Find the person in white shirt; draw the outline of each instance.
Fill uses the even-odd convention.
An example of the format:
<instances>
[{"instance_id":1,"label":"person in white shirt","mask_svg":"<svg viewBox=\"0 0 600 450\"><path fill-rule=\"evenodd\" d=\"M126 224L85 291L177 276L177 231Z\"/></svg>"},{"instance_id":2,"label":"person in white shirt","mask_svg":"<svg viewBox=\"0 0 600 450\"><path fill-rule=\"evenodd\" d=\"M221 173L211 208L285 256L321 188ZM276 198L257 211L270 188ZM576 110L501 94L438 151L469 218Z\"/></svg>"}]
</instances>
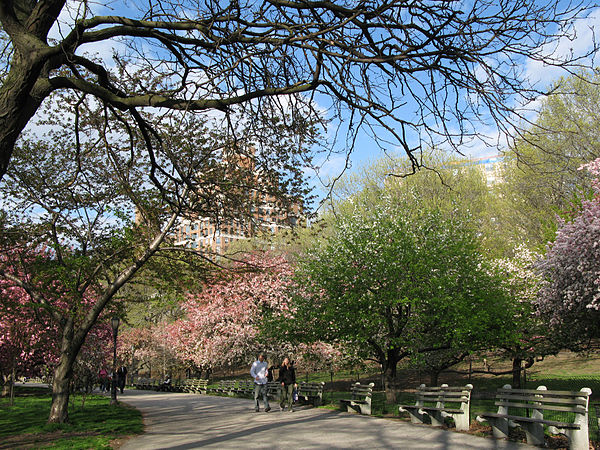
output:
<instances>
[{"instance_id":1,"label":"person in white shirt","mask_svg":"<svg viewBox=\"0 0 600 450\"><path fill-rule=\"evenodd\" d=\"M253 363L250 370L250 373L254 380L254 389L255 411L259 412L259 397L262 396L264 405L264 411L268 413L271 409L268 400L267 378L268 372L268 365L265 356L262 352L258 357L258 360Z\"/></svg>"}]
</instances>

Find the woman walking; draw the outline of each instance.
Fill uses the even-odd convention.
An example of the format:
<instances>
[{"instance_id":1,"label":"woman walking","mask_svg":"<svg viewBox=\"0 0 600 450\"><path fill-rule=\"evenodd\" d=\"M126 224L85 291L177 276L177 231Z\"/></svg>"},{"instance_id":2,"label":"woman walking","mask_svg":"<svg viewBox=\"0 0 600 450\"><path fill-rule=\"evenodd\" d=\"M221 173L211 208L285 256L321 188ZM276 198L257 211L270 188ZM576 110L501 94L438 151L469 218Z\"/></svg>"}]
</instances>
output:
<instances>
[{"instance_id":1,"label":"woman walking","mask_svg":"<svg viewBox=\"0 0 600 450\"><path fill-rule=\"evenodd\" d=\"M287 357L285 357L279 369L279 377L277 381L281 383L282 389L280 403L280 411L283 411L287 402L287 404L290 412L293 412L293 390L297 387L295 369Z\"/></svg>"}]
</instances>

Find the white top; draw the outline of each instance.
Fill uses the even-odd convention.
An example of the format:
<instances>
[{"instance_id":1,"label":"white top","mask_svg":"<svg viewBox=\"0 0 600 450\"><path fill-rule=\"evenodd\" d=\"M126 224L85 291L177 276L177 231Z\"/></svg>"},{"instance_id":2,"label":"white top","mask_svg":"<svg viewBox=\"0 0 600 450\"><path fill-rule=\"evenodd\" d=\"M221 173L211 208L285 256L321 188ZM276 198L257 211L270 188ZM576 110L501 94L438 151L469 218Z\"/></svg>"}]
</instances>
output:
<instances>
[{"instance_id":1,"label":"white top","mask_svg":"<svg viewBox=\"0 0 600 450\"><path fill-rule=\"evenodd\" d=\"M267 370L268 364L266 360L262 362L257 360L251 365L250 373L253 378L255 383L260 384L266 384L268 380L267 379Z\"/></svg>"}]
</instances>

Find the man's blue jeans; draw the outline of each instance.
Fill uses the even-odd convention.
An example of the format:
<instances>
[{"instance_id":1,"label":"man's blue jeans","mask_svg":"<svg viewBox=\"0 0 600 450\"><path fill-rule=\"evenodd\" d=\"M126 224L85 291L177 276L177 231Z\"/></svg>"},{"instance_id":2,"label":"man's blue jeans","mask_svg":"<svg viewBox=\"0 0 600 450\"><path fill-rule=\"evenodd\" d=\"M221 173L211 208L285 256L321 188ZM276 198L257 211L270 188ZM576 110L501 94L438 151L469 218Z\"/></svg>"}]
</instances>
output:
<instances>
[{"instance_id":1,"label":"man's blue jeans","mask_svg":"<svg viewBox=\"0 0 600 450\"><path fill-rule=\"evenodd\" d=\"M265 409L269 408L267 384L259 384L255 383L254 390L255 409L259 411L259 397L262 396Z\"/></svg>"}]
</instances>

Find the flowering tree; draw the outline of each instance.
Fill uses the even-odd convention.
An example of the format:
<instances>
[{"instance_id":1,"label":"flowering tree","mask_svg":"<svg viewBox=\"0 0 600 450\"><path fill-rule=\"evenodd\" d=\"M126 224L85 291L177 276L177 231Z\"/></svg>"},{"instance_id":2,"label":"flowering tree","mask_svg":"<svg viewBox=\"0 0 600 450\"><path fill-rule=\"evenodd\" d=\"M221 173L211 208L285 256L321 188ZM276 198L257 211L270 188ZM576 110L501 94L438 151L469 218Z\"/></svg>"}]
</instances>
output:
<instances>
[{"instance_id":1,"label":"flowering tree","mask_svg":"<svg viewBox=\"0 0 600 450\"><path fill-rule=\"evenodd\" d=\"M521 244L515 248L513 256L493 261L493 266L503 274L503 285L514 302L514 314L511 320L516 329L516 339L505 343L502 348L504 355L512 360L512 386L517 387L521 385L521 373L523 368L529 368L534 364L536 356L556 353L558 349L548 337L548 327L546 322L540 317L535 314L536 304L541 281L536 265L543 256ZM506 370L492 372L488 370L484 372L499 375L507 374Z\"/></svg>"},{"instance_id":2,"label":"flowering tree","mask_svg":"<svg viewBox=\"0 0 600 450\"><path fill-rule=\"evenodd\" d=\"M592 183L595 193L595 198L582 202L580 211L570 220L561 220L555 241L549 245L546 257L539 265L543 282L537 302L540 315L549 321L553 338L562 345L575 350L591 349L593 340L600 337L600 158L582 166L595 177Z\"/></svg>"},{"instance_id":3,"label":"flowering tree","mask_svg":"<svg viewBox=\"0 0 600 450\"><path fill-rule=\"evenodd\" d=\"M248 364L260 350L268 353L270 359L277 360L289 355L301 367L310 368L335 366L340 354L330 345L321 343L295 346L264 333L261 328L266 313L289 317L288 292L293 282L293 268L284 257L254 253L242 264L235 264L233 268L205 285L201 293L189 296L183 306L187 316L166 327L167 338L170 346L174 349L180 360L199 368L232 367Z\"/></svg>"},{"instance_id":4,"label":"flowering tree","mask_svg":"<svg viewBox=\"0 0 600 450\"><path fill-rule=\"evenodd\" d=\"M258 326L264 309L273 309L278 310L287 308L286 289L292 281L292 268L283 257L263 257L256 254L249 257L246 262L250 266L237 264L233 269L206 283L201 293L189 296L182 306L187 315L184 319L174 322L167 330L168 338L180 359L188 361L197 367L228 367L247 363L250 357L260 351L277 352L286 351L275 342L264 342L260 339Z\"/></svg>"},{"instance_id":5,"label":"flowering tree","mask_svg":"<svg viewBox=\"0 0 600 450\"><path fill-rule=\"evenodd\" d=\"M63 313L71 308L72 300L57 280L47 280L22 271L25 266L33 267L52 258L47 250L29 251L19 254L4 247L4 254L0 257L6 277L0 278L0 371L5 387L8 380L14 381L14 375L39 375L43 369L53 370L59 362L60 348L60 326L54 315ZM74 383L79 384L90 384L99 366L104 364L110 353L108 349L111 341L110 335L111 331L109 325L100 323L91 329L74 365ZM47 294L43 301L37 301L19 283L11 282L13 278L26 281L40 290L44 290ZM82 302L83 306L92 302L87 298ZM17 259L21 264L16 264L12 259Z\"/></svg>"},{"instance_id":6,"label":"flowering tree","mask_svg":"<svg viewBox=\"0 0 600 450\"><path fill-rule=\"evenodd\" d=\"M368 209L357 207L354 214L341 217L331 238L308 253L297 270L300 285L305 290L295 296L291 305L294 315L281 321L279 326L300 341L321 340L357 349L363 357L380 363L388 381L396 376L397 363L407 356L452 350L455 354L459 352L467 353L486 346L493 346L510 334L510 309L505 294L498 286L498 280L490 274L477 247L477 240L467 223L459 217L444 219L437 211L423 211L411 216L397 200L384 198L376 205L370 205Z\"/></svg>"},{"instance_id":7,"label":"flowering tree","mask_svg":"<svg viewBox=\"0 0 600 450\"><path fill-rule=\"evenodd\" d=\"M56 362L57 350L56 346L57 338L57 331L47 314L30 303L29 298L26 292L4 280L0 280L0 372L3 384L3 395L6 395L9 383L14 381L14 377L21 375L28 376L36 374L45 365L51 365Z\"/></svg>"}]
</instances>

